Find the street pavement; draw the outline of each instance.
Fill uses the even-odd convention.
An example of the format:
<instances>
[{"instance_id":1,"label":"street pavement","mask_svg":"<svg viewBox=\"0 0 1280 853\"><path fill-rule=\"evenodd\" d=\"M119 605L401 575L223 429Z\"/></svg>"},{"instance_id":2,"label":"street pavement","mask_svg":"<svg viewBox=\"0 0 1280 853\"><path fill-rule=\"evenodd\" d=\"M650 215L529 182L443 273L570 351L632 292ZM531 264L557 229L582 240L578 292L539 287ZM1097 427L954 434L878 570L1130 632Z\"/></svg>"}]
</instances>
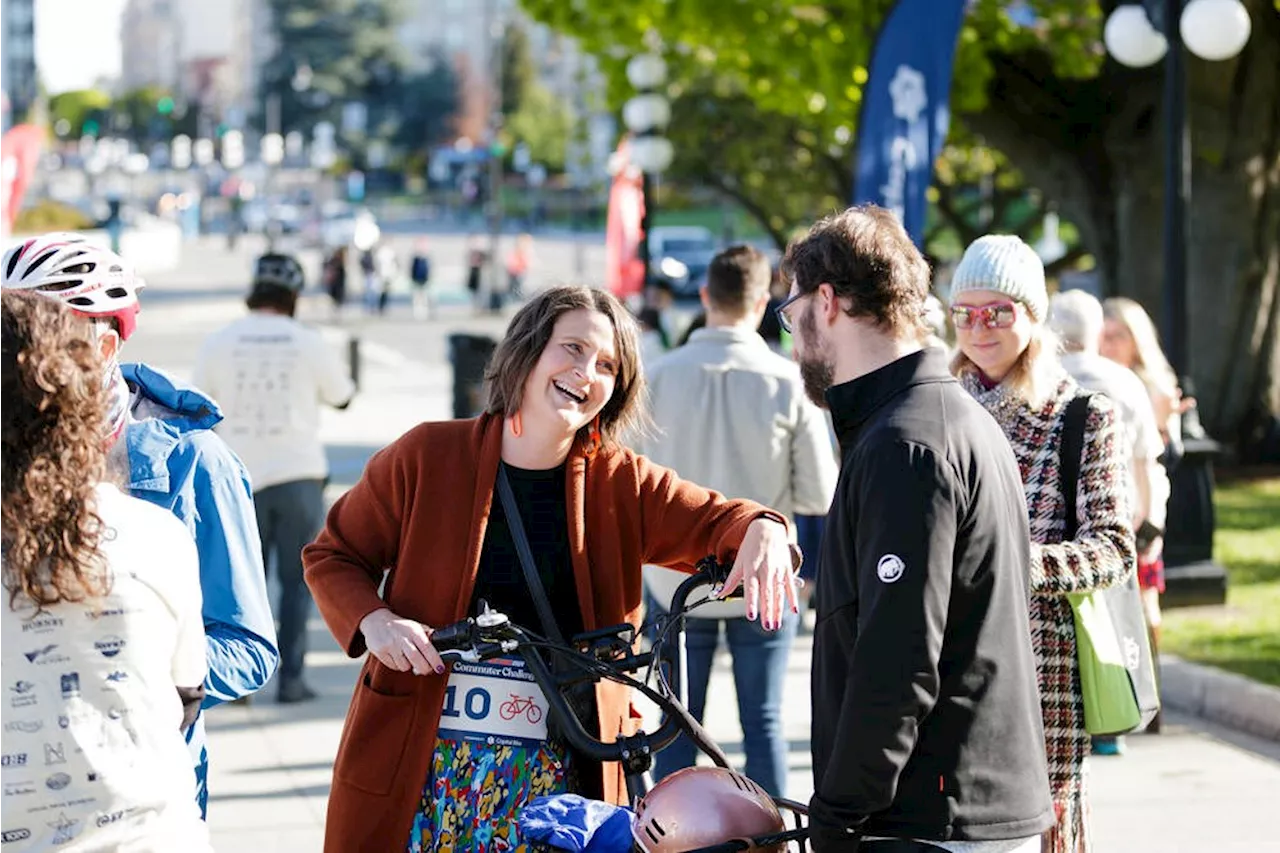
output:
<instances>
[{"instance_id":1,"label":"street pavement","mask_svg":"<svg viewBox=\"0 0 1280 853\"><path fill-rule=\"evenodd\" d=\"M1090 761L1095 849L1099 851L1222 851L1226 853L1278 849L1270 819L1280 787L1280 744L1249 738L1195 719L1172 715L1162 735L1130 737L1126 756ZM318 851L322 846L325 804L342 723L360 662L347 659L317 617L311 622L308 678L321 697L303 705L277 706L271 685L247 706L222 706L208 713L211 765L209 818L217 850L227 853ZM353 334L361 339L362 369L361 393L345 412L325 412L321 428L334 472L330 498L356 481L367 457L419 421L449 417L452 374L447 359L447 336L458 331L500 336L507 317L475 316L462 289L465 235L433 235L430 242L442 305L436 320L413 321L405 298L395 300L386 318L367 318L354 311L335 322L324 298L308 294L300 310L301 318L319 323L337 347ZM221 242L199 241L188 247L182 268L150 281L139 331L125 349L125 358L148 361L188 378L200 343L207 334L243 312L241 304L255 243L251 237L229 254ZM809 637L800 636L787 671L785 725L789 748L788 795L804 801L812 790L809 734ZM602 246L540 240L532 285L567 279L598 282L603 260ZM733 760L741 760L741 736L727 658L717 663L709 693L707 727ZM410 237L397 235L397 247L407 252ZM306 260L314 270L319 260L311 254Z\"/></svg>"}]
</instances>

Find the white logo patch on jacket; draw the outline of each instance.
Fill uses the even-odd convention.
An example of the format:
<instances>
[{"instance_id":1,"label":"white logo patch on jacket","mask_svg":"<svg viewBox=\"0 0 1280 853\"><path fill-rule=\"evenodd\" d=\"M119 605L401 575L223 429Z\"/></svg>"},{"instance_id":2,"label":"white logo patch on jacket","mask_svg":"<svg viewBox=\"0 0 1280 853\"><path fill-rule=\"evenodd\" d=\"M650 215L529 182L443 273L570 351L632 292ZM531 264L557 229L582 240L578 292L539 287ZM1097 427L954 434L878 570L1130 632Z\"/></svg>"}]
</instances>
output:
<instances>
[{"instance_id":1,"label":"white logo patch on jacket","mask_svg":"<svg viewBox=\"0 0 1280 853\"><path fill-rule=\"evenodd\" d=\"M885 583L894 583L901 578L905 570L905 562L895 554L886 554L879 559L877 566L877 574L880 580Z\"/></svg>"}]
</instances>

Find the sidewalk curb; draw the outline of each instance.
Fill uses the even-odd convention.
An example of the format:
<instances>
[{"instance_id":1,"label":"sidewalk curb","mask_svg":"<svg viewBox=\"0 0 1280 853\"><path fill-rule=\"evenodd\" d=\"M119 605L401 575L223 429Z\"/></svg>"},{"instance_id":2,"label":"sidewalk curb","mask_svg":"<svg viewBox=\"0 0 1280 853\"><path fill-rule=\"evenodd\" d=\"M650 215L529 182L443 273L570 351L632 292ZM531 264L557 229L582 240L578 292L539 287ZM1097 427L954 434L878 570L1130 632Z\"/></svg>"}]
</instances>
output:
<instances>
[{"instance_id":1,"label":"sidewalk curb","mask_svg":"<svg viewBox=\"0 0 1280 853\"><path fill-rule=\"evenodd\" d=\"M1280 743L1280 689L1256 682L1245 677L1206 666L1192 663L1171 655L1160 655L1160 672L1162 701L1168 706L1255 736Z\"/></svg>"}]
</instances>

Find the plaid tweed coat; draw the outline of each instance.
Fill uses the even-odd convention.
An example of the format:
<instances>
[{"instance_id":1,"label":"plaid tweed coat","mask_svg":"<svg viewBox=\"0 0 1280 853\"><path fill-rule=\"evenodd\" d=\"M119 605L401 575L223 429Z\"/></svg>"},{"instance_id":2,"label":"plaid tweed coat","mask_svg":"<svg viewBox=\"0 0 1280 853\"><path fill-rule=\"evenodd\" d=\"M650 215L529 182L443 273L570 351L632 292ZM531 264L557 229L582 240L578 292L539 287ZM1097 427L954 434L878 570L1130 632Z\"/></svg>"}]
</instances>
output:
<instances>
[{"instance_id":1,"label":"plaid tweed coat","mask_svg":"<svg viewBox=\"0 0 1280 853\"><path fill-rule=\"evenodd\" d=\"M1037 665L1051 787L1059 823L1050 833L1051 853L1082 853L1091 849L1086 824L1085 761L1091 743L1085 729L1074 624L1066 593L1104 588L1124 581L1136 563L1125 461L1112 402L1095 394L1089 405L1077 492L1077 532L1074 539L1065 543L1065 504L1060 485L1060 444L1066 403L1081 391L1065 372L1057 371L1056 390L1042 406L1034 408L1002 384L988 389L974 373L961 376L962 383L998 422L1013 446L1024 484L1032 541L1031 580L1031 630Z\"/></svg>"}]
</instances>

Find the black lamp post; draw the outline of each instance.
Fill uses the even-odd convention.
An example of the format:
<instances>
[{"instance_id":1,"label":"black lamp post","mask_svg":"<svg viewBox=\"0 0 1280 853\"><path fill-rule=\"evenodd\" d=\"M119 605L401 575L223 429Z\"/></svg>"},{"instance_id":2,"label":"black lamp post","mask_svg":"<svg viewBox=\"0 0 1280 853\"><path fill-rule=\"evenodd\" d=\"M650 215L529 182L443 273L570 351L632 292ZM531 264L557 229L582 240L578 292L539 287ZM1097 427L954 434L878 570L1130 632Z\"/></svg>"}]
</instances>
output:
<instances>
[{"instance_id":1,"label":"black lamp post","mask_svg":"<svg viewBox=\"0 0 1280 853\"><path fill-rule=\"evenodd\" d=\"M1187 204L1191 191L1191 165L1189 156L1184 46L1203 60L1225 60L1236 56L1247 42L1251 27L1248 14L1240 0L1145 0L1140 4L1120 4L1105 22L1104 39L1108 52L1122 64L1138 69L1164 60L1165 139L1163 256L1165 277L1163 322L1166 353L1185 393L1194 394L1190 378L1192 351L1189 345L1186 248ZM1193 409L1184 420L1184 455L1172 472L1164 555L1168 568L1167 604L1219 603L1225 600L1226 574L1212 559L1214 524L1212 463L1221 446L1204 434Z\"/></svg>"}]
</instances>

